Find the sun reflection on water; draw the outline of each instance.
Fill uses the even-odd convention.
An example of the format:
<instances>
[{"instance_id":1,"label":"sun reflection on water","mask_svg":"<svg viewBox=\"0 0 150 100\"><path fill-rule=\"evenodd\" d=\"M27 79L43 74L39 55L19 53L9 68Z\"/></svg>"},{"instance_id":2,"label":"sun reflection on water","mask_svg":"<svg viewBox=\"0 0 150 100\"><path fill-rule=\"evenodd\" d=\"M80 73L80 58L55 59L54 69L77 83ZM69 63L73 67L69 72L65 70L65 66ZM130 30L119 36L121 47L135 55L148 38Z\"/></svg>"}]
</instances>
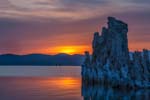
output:
<instances>
[{"instance_id":1,"label":"sun reflection on water","mask_svg":"<svg viewBox=\"0 0 150 100\"><path fill-rule=\"evenodd\" d=\"M51 87L54 86L57 88L64 89L69 89L76 88L80 87L80 82L82 81L78 78L66 77L63 77L59 78L53 78L42 81L41 80L42 83L40 84L50 85Z\"/></svg>"},{"instance_id":2,"label":"sun reflection on water","mask_svg":"<svg viewBox=\"0 0 150 100\"><path fill-rule=\"evenodd\" d=\"M81 100L81 89L80 91L81 85L81 81L79 77L53 77L47 78L41 77L43 78L38 77L40 78L2 78L0 79L4 81L1 81L0 87L3 91L4 95L4 97L8 98L12 96L16 96L20 99L19 100ZM9 96L6 95L11 94L11 96ZM10 100L8 99L2 99L5 100ZM22 98L23 96L23 99Z\"/></svg>"}]
</instances>

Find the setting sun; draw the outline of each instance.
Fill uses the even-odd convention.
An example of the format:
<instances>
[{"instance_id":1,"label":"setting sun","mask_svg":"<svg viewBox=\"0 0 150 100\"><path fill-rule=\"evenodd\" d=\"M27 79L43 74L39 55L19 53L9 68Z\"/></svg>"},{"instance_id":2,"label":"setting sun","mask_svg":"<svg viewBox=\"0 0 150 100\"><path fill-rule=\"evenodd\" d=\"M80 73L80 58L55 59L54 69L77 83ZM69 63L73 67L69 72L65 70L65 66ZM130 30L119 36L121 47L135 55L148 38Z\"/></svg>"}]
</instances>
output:
<instances>
[{"instance_id":1,"label":"setting sun","mask_svg":"<svg viewBox=\"0 0 150 100\"><path fill-rule=\"evenodd\" d=\"M89 49L92 49L88 46L84 45L79 45L81 46L62 46L54 47L50 48L45 51L46 52L50 54L56 54L61 53L72 54L70 55L75 54L83 54L85 50L87 50L92 51Z\"/></svg>"},{"instance_id":2,"label":"setting sun","mask_svg":"<svg viewBox=\"0 0 150 100\"><path fill-rule=\"evenodd\" d=\"M78 51L77 50L75 47L71 46L67 46L65 47L61 47L60 50L61 54L62 53L72 54Z\"/></svg>"}]
</instances>

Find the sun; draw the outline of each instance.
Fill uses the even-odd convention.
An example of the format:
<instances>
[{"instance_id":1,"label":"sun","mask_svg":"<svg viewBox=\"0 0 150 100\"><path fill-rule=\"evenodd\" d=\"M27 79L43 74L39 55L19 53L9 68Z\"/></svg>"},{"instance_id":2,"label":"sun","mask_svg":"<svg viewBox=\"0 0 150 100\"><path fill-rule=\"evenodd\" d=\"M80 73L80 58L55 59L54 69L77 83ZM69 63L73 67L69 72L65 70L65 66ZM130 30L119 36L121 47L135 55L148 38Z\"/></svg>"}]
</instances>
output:
<instances>
[{"instance_id":1,"label":"sun","mask_svg":"<svg viewBox=\"0 0 150 100\"><path fill-rule=\"evenodd\" d=\"M85 50L87 50L91 51L91 48L89 46L85 45L70 45L68 46L58 46L49 48L42 50L44 53L51 54L56 54L63 53L72 55L75 54L84 54Z\"/></svg>"},{"instance_id":2,"label":"sun","mask_svg":"<svg viewBox=\"0 0 150 100\"><path fill-rule=\"evenodd\" d=\"M61 47L59 51L61 53L73 54L78 51L76 49L76 48L69 46L65 46L67 47Z\"/></svg>"}]
</instances>

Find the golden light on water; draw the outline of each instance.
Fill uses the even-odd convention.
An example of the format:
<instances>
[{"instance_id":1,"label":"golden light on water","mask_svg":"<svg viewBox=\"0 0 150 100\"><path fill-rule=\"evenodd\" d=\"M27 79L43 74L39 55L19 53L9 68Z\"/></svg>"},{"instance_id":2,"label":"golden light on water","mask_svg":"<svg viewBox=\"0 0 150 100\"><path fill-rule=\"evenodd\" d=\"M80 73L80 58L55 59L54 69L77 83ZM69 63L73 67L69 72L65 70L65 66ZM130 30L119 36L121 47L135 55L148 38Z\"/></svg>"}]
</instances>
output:
<instances>
[{"instance_id":1,"label":"golden light on water","mask_svg":"<svg viewBox=\"0 0 150 100\"><path fill-rule=\"evenodd\" d=\"M63 78L59 80L58 80L61 85L66 86L73 84L74 84L79 81L74 78Z\"/></svg>"},{"instance_id":2,"label":"golden light on water","mask_svg":"<svg viewBox=\"0 0 150 100\"><path fill-rule=\"evenodd\" d=\"M25 100L35 100L43 98L45 100L82 100L78 98L82 97L81 96L81 89L80 91L81 85L81 79L78 77L68 77L62 76L64 77L53 77L47 78L41 77L35 78L6 78L6 79L4 78L3 84L6 84L6 87L2 87L6 89L5 93L9 95L10 92L11 96L17 97L16 96L16 92L19 96L20 95L25 97ZM27 95L30 99L26 99L26 97ZM69 98L67 99L61 99L63 98ZM7 88L9 84L9 86L11 87ZM13 79L13 81L11 80ZM30 97L31 95L31 98ZM36 99L33 99L34 98Z\"/></svg>"},{"instance_id":3,"label":"golden light on water","mask_svg":"<svg viewBox=\"0 0 150 100\"><path fill-rule=\"evenodd\" d=\"M63 89L68 89L80 87L79 85L81 81L79 78L66 77L62 77L60 78L56 78L48 79L40 82L43 82L39 84L44 84L48 86L48 87L51 86L55 86L56 88Z\"/></svg>"},{"instance_id":4,"label":"golden light on water","mask_svg":"<svg viewBox=\"0 0 150 100\"><path fill-rule=\"evenodd\" d=\"M64 89L73 88L77 88L75 87L79 86L74 84L80 83L80 80L75 78L68 77L65 77L63 78L57 79L57 82L53 83L59 88Z\"/></svg>"}]
</instances>

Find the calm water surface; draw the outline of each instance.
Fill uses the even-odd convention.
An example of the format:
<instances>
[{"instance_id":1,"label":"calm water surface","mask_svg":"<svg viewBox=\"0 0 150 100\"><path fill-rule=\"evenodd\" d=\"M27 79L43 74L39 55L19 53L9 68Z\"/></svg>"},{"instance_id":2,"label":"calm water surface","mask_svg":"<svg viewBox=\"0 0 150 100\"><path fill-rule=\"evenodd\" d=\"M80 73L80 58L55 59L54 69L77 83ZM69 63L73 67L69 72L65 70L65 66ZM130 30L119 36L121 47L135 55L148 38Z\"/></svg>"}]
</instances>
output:
<instances>
[{"instance_id":1,"label":"calm water surface","mask_svg":"<svg viewBox=\"0 0 150 100\"><path fill-rule=\"evenodd\" d=\"M0 100L82 100L81 93L81 88L80 71L80 67L78 66L63 66L59 67L55 66L1 66L0 69Z\"/></svg>"},{"instance_id":2,"label":"calm water surface","mask_svg":"<svg viewBox=\"0 0 150 100\"><path fill-rule=\"evenodd\" d=\"M82 84L80 74L81 70L79 66L60 66L62 67L54 66L0 66L0 100L150 100L150 91L148 90L127 91L115 90L106 88L99 86L85 86Z\"/></svg>"}]
</instances>

